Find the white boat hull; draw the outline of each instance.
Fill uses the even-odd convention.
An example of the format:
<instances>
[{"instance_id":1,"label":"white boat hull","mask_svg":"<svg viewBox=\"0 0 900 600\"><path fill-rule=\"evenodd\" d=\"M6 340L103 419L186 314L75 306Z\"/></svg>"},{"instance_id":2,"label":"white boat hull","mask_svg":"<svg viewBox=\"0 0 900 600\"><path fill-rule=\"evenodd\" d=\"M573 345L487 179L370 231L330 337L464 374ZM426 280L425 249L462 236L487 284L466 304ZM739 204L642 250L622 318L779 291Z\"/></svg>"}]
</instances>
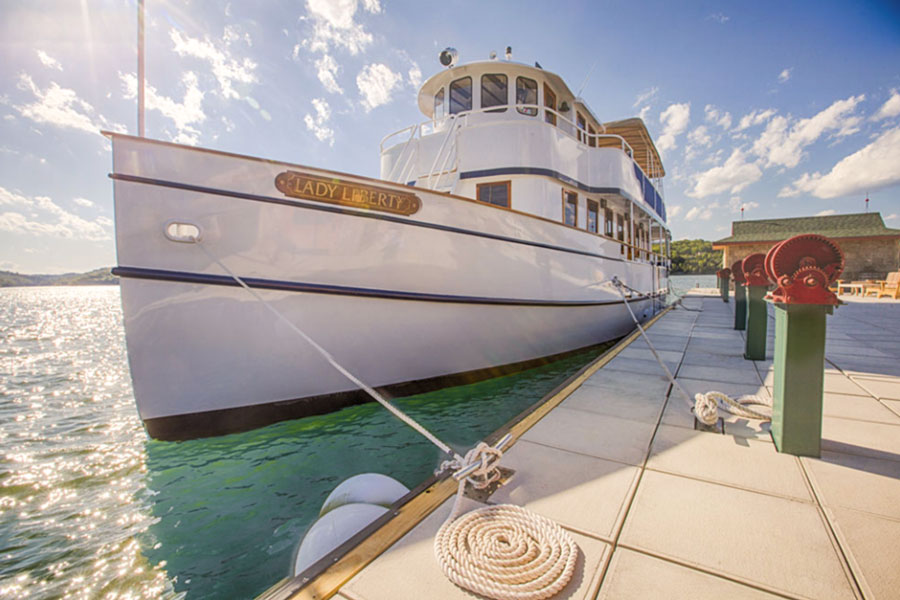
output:
<instances>
[{"instance_id":1,"label":"white boat hull","mask_svg":"<svg viewBox=\"0 0 900 600\"><path fill-rule=\"evenodd\" d=\"M342 365L371 386L393 386L530 361L615 339L633 329L633 322L617 293L603 283L616 276L634 288L654 293L666 285L663 270L646 262L623 260L614 241L542 219L438 193L413 189L423 205L415 215L401 216L286 197L273 187L275 178L286 170L336 177L330 172L114 135L116 231L128 351L139 414L153 437L180 438L244 429L275 420L337 408L358 397L355 386L223 270L218 261L254 288L269 304L330 352ZM164 234L172 221L198 227L199 243L179 241ZM411 191L405 187L340 174L341 180ZM648 318L654 307L646 300L632 303L637 314Z\"/></svg>"}]
</instances>

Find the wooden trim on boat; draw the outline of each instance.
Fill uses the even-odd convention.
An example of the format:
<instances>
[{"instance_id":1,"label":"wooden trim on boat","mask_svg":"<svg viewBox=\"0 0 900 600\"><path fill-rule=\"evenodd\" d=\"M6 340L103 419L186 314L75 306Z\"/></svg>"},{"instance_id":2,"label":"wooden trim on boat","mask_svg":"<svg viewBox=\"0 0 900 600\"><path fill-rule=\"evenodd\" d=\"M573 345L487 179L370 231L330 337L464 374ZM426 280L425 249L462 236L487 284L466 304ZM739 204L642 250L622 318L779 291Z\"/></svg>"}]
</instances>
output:
<instances>
[{"instance_id":1,"label":"wooden trim on boat","mask_svg":"<svg viewBox=\"0 0 900 600\"><path fill-rule=\"evenodd\" d=\"M285 578L261 595L257 600L326 600L334 596L346 583L422 521L456 492L458 484L445 473L441 478L431 478L396 503L386 515L363 530L304 572L292 578ZM484 439L490 445L508 433L513 437L513 444L532 427L576 390L590 377L614 358L640 335L640 330L635 330L590 364L585 366L539 401ZM671 310L670 305L643 325L646 330Z\"/></svg>"}]
</instances>

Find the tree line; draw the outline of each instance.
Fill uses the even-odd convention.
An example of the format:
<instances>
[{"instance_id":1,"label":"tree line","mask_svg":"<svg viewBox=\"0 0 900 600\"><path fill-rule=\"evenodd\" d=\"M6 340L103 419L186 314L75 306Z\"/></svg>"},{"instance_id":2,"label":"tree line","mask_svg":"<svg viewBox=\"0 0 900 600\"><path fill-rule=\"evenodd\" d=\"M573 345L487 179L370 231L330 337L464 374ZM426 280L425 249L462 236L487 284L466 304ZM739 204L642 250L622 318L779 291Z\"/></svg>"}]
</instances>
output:
<instances>
[{"instance_id":1,"label":"tree line","mask_svg":"<svg viewBox=\"0 0 900 600\"><path fill-rule=\"evenodd\" d=\"M699 239L694 240L681 240L672 242L671 249L672 266L670 270L670 274L714 274L722 265L722 251L712 250L712 242Z\"/></svg>"}]
</instances>

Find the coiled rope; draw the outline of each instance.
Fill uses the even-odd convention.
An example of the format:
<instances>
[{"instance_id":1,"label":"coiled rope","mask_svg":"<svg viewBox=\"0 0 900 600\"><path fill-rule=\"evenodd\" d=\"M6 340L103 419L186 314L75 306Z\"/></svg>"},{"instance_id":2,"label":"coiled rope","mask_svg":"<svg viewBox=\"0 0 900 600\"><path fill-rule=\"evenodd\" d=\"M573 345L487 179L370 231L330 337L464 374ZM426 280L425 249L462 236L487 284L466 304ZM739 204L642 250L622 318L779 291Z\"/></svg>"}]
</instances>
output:
<instances>
[{"instance_id":1,"label":"coiled rope","mask_svg":"<svg viewBox=\"0 0 900 600\"><path fill-rule=\"evenodd\" d=\"M214 262L274 315L314 348L329 364L406 424L422 435L452 458L442 463L439 472L449 468L459 483L451 514L436 534L434 545L435 556L445 575L458 586L496 600L542 600L553 596L566 586L574 573L578 550L570 535L552 521L518 506L507 504L486 507L459 516L463 494L467 483L478 489L485 489L501 477L497 467L504 446L512 439L508 434L493 447L481 442L462 456L338 363L334 357L250 287L194 237L192 241Z\"/></svg>"},{"instance_id":2,"label":"coiled rope","mask_svg":"<svg viewBox=\"0 0 900 600\"><path fill-rule=\"evenodd\" d=\"M734 399L723 393L715 391L704 393L697 393L693 399L675 378L659 355L630 306L624 288L643 296L647 295L624 284L615 276L610 282L619 292L632 318L649 348L675 389L682 395L691 411L700 422L708 426L715 425L718 420L720 408L732 413L743 417L765 421L771 421L771 411L767 414L748 407L753 405L764 406L771 408L772 404L771 400L757 396L744 396Z\"/></svg>"}]
</instances>

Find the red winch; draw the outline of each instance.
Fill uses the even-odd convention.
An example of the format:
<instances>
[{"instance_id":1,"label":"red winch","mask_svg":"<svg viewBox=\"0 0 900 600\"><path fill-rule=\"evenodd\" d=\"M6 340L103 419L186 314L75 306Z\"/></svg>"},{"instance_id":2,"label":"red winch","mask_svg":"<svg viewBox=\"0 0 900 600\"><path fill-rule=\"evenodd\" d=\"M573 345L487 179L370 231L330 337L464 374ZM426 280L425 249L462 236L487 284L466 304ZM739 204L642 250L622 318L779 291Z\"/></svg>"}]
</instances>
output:
<instances>
[{"instance_id":1,"label":"red winch","mask_svg":"<svg viewBox=\"0 0 900 600\"><path fill-rule=\"evenodd\" d=\"M789 304L839 305L838 297L827 287L836 280L844 269L844 258L842 250L835 242L823 236L815 234L803 234L786 240L771 248L765 258L765 270L769 277L778 286L769 296L773 302Z\"/></svg>"},{"instance_id":2,"label":"red winch","mask_svg":"<svg viewBox=\"0 0 900 600\"><path fill-rule=\"evenodd\" d=\"M728 268L724 268L717 271L716 274L719 279L723 279L727 280L730 278L731 274L731 270Z\"/></svg>"},{"instance_id":3,"label":"red winch","mask_svg":"<svg viewBox=\"0 0 900 600\"><path fill-rule=\"evenodd\" d=\"M765 262L767 256L759 252L745 257L741 263L741 267L745 281L745 286L760 286L767 287L770 282L766 275Z\"/></svg>"},{"instance_id":4,"label":"red winch","mask_svg":"<svg viewBox=\"0 0 900 600\"><path fill-rule=\"evenodd\" d=\"M731 274L734 280L736 286L740 285L745 283L746 281L742 268L742 261L740 260L734 263L731 268Z\"/></svg>"}]
</instances>

